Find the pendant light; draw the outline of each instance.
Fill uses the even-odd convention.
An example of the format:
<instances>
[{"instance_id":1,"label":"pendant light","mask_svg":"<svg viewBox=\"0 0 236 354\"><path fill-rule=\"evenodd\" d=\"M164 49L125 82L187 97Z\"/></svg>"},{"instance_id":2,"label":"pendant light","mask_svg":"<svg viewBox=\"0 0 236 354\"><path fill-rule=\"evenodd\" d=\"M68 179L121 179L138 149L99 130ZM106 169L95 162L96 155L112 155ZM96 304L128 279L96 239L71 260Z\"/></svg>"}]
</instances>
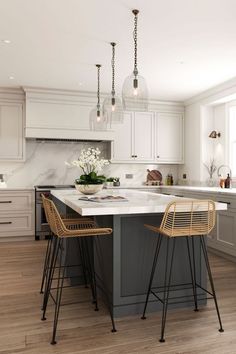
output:
<instances>
[{"instance_id":1,"label":"pendant light","mask_svg":"<svg viewBox=\"0 0 236 354\"><path fill-rule=\"evenodd\" d=\"M97 104L95 108L91 111L90 116L90 126L91 130L107 130L108 116L106 111L102 109L101 105L100 104L100 70L101 66L100 64L96 64L97 70Z\"/></svg>"},{"instance_id":2,"label":"pendant light","mask_svg":"<svg viewBox=\"0 0 236 354\"><path fill-rule=\"evenodd\" d=\"M111 41L112 51L112 57L111 61L112 73L112 87L111 94L106 98L105 99L103 104L103 108L107 111L109 120L111 125L114 124L118 124L123 123L123 110L122 101L119 96L116 95L115 90L115 49L116 43L112 42Z\"/></svg>"},{"instance_id":3,"label":"pendant light","mask_svg":"<svg viewBox=\"0 0 236 354\"><path fill-rule=\"evenodd\" d=\"M139 10L134 9L132 12L134 15L134 29L133 33L134 45L134 68L132 74L126 78L123 85L122 94L124 109L128 110L147 111L148 109L148 91L145 79L139 75L137 65L137 26L138 16Z\"/></svg>"}]
</instances>

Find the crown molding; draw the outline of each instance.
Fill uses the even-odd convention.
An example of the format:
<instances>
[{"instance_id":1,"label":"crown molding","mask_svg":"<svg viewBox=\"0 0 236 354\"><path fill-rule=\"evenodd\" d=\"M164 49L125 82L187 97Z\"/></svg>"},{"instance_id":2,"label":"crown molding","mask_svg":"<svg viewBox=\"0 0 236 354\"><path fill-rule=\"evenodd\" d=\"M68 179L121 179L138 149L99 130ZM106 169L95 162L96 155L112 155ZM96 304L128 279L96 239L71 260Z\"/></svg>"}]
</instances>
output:
<instances>
[{"instance_id":1,"label":"crown molding","mask_svg":"<svg viewBox=\"0 0 236 354\"><path fill-rule=\"evenodd\" d=\"M186 106L199 102L201 102L207 104L212 103L215 101L222 99L235 93L236 93L236 77L232 79L231 79L211 88L185 101L184 104Z\"/></svg>"},{"instance_id":2,"label":"crown molding","mask_svg":"<svg viewBox=\"0 0 236 354\"><path fill-rule=\"evenodd\" d=\"M23 103L25 100L25 96L24 91L20 88L18 88L0 87L0 100L6 102L18 102Z\"/></svg>"},{"instance_id":3,"label":"crown molding","mask_svg":"<svg viewBox=\"0 0 236 354\"><path fill-rule=\"evenodd\" d=\"M18 101L25 102L25 97L37 99L48 96L49 100L54 98L56 100L81 102L83 101L91 104L96 104L97 96L97 92L83 91L67 90L61 89L49 88L26 86L21 87L17 87L13 88L5 87L0 87L0 99L6 101ZM149 101L149 111L163 108L164 111L168 110L168 106L173 110L177 109L178 110L183 111L184 106L184 102L176 101L168 101L151 98ZM109 93L101 92L101 99L103 99L110 94Z\"/></svg>"}]
</instances>

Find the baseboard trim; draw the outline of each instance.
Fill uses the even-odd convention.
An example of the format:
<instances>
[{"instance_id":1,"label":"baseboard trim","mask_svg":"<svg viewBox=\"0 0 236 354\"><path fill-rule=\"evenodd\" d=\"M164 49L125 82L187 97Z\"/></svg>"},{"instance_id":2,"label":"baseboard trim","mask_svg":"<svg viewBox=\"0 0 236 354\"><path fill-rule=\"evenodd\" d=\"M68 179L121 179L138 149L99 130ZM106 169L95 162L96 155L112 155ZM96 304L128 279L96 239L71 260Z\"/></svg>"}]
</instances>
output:
<instances>
[{"instance_id":1,"label":"baseboard trim","mask_svg":"<svg viewBox=\"0 0 236 354\"><path fill-rule=\"evenodd\" d=\"M217 250L208 246L208 248L209 252L221 257L222 257L228 260L236 263L236 257L233 256L225 253L225 252Z\"/></svg>"}]
</instances>

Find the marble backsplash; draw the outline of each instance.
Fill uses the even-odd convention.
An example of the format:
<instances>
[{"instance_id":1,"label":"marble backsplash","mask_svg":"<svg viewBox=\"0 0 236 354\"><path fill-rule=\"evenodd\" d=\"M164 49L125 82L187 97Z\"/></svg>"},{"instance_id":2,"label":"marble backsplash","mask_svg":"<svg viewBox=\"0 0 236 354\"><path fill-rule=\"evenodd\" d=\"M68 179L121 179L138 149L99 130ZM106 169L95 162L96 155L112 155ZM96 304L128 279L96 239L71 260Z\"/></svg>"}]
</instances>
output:
<instances>
[{"instance_id":1,"label":"marble backsplash","mask_svg":"<svg viewBox=\"0 0 236 354\"><path fill-rule=\"evenodd\" d=\"M11 163L9 162L1 163L0 168L0 173L4 173L4 178L9 188L30 188L36 185L43 184L73 184L75 179L79 177L82 171L79 169L65 165L65 161L70 162L78 158L82 149L90 147L97 147L102 151L101 156L105 158L109 158L109 150L110 152L109 142L102 142L98 143L94 142L56 142L28 140L26 143L26 158L24 162L19 162ZM175 181L177 181L178 166L174 165L159 165L133 164L111 164L104 168L103 172L105 176L119 177L122 185L134 184L137 185L143 184L146 180L147 168L160 170L164 178L168 173L172 173ZM133 179L128 179L124 178L126 174L133 174Z\"/></svg>"}]
</instances>

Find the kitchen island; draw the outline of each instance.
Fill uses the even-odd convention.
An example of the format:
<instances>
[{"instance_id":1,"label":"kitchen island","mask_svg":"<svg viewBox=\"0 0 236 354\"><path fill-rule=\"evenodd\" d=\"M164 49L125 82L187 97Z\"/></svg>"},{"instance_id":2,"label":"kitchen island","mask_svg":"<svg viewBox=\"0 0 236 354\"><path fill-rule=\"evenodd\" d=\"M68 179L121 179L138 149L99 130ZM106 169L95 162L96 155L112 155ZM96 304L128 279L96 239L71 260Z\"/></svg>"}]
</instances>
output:
<instances>
[{"instance_id":1,"label":"kitchen island","mask_svg":"<svg viewBox=\"0 0 236 354\"><path fill-rule=\"evenodd\" d=\"M61 210L66 206L83 216L95 216L98 223L101 227L113 227L113 237L101 237L94 243L95 259L95 266L97 271L109 290L114 316L118 316L138 313L142 312L156 244L156 234L152 233L144 227L145 223L160 225L164 211L169 203L175 200L182 200L188 198L182 198L142 191L126 190L115 190L103 191L95 195L103 197L109 195L117 197L123 197L127 200L114 202L90 201L79 200L85 196L74 190L53 190L52 193L55 202ZM174 262L173 283L186 283L190 281L190 277L188 263L185 240L181 238L177 244L176 253L176 258ZM206 274L200 250L200 244L196 243L196 270L198 283L206 288ZM155 274L154 283L157 287L163 285L164 263L164 259L166 244L164 239L159 260L158 274ZM160 304L153 299L152 297L147 310L152 311L160 308ZM227 205L220 203L216 203L216 210L223 210L227 209ZM191 289L186 289L178 292L178 295L188 295L192 294ZM78 256L74 246L71 258ZM202 303L207 302L203 298Z\"/></svg>"}]
</instances>

